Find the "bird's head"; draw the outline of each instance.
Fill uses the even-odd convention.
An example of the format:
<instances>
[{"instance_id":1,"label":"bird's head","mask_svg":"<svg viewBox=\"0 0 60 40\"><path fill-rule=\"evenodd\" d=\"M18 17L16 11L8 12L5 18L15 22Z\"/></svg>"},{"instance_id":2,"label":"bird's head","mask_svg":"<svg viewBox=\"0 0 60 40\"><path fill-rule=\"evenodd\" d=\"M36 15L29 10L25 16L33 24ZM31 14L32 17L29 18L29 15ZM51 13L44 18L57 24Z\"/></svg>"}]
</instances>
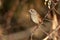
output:
<instances>
[{"instance_id":1,"label":"bird's head","mask_svg":"<svg viewBox=\"0 0 60 40\"><path fill-rule=\"evenodd\" d=\"M31 14L37 14L36 10L34 9L30 9L29 12Z\"/></svg>"}]
</instances>

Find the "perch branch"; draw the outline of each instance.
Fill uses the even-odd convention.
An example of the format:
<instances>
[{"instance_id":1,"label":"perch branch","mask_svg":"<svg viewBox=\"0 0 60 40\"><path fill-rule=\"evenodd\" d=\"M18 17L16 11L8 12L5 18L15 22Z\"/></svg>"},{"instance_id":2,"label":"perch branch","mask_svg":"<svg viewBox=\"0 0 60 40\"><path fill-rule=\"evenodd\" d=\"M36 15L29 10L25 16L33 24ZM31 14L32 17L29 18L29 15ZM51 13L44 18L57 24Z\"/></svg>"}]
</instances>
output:
<instances>
[{"instance_id":1,"label":"perch branch","mask_svg":"<svg viewBox=\"0 0 60 40\"><path fill-rule=\"evenodd\" d=\"M46 40L53 34L58 30L60 29L60 25L58 25L56 29L52 32L45 38L42 40Z\"/></svg>"}]
</instances>

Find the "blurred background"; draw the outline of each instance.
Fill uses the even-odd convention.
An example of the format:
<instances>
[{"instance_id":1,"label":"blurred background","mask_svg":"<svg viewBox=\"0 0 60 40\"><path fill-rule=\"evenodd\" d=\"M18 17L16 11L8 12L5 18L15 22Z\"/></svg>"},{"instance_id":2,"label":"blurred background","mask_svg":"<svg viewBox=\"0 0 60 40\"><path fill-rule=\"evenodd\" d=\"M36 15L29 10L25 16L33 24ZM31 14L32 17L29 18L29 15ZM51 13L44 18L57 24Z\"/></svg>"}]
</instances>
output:
<instances>
[{"instance_id":1,"label":"blurred background","mask_svg":"<svg viewBox=\"0 0 60 40\"><path fill-rule=\"evenodd\" d=\"M40 14L43 19L44 17L48 11L49 10L47 6L48 5L44 5L45 0L0 0L0 28L1 34L0 32L1 37L0 35L0 40L30 40L31 36L30 38L31 34L32 29L37 25L31 20L31 18L29 11L28 13L29 9L31 9L32 8L36 10L39 14L39 16ZM36 30L33 36L33 40L41 40L47 35L44 33L38 28L37 32ZM49 33L50 29L51 29L52 23L51 21L44 20L44 24L41 25L41 26L43 29L44 30ZM59 2L57 9L60 13L60 4ZM52 19L51 14L49 18L49 16L46 16L48 17L46 18L51 20ZM60 19L59 17L60 15L59 13L58 19Z\"/></svg>"}]
</instances>

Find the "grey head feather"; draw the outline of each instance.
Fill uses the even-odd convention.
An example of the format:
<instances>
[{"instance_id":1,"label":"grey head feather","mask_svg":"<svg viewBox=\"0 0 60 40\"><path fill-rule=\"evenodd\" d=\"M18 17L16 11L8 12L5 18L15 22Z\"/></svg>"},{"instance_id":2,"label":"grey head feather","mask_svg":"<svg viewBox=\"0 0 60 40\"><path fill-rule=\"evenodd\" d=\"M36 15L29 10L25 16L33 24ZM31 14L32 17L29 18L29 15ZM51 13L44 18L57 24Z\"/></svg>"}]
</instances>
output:
<instances>
[{"instance_id":1,"label":"grey head feather","mask_svg":"<svg viewBox=\"0 0 60 40\"><path fill-rule=\"evenodd\" d=\"M37 13L35 9L31 9L29 10L30 14L37 14Z\"/></svg>"}]
</instances>

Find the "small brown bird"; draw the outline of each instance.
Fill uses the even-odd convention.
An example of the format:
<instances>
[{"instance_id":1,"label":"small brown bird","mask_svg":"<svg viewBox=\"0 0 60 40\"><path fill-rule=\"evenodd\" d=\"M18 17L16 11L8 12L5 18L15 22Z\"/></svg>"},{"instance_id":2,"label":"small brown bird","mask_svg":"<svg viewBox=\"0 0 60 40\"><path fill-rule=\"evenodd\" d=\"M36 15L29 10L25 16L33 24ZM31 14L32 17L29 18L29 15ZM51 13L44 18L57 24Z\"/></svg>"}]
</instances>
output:
<instances>
[{"instance_id":1,"label":"small brown bird","mask_svg":"<svg viewBox=\"0 0 60 40\"><path fill-rule=\"evenodd\" d=\"M34 23L39 24L42 22L41 16L37 13L35 9L30 9L29 11L31 15L31 18Z\"/></svg>"},{"instance_id":2,"label":"small brown bird","mask_svg":"<svg viewBox=\"0 0 60 40\"><path fill-rule=\"evenodd\" d=\"M41 26L42 23L43 25L43 21L42 18L37 12L35 9L30 9L29 12L30 12L32 21L37 24L33 29L32 32L31 36L31 40L32 40L32 35L33 37L35 30L36 32L38 28L43 32L48 35L49 34L45 31L44 30ZM35 35L36 35L36 34L35 33Z\"/></svg>"},{"instance_id":3,"label":"small brown bird","mask_svg":"<svg viewBox=\"0 0 60 40\"><path fill-rule=\"evenodd\" d=\"M31 16L32 21L38 25L34 27L31 34L31 40L32 40L32 38L34 34L34 32L38 29L40 24L42 21L41 20L41 16L37 13L35 9L30 9L29 12Z\"/></svg>"}]
</instances>

